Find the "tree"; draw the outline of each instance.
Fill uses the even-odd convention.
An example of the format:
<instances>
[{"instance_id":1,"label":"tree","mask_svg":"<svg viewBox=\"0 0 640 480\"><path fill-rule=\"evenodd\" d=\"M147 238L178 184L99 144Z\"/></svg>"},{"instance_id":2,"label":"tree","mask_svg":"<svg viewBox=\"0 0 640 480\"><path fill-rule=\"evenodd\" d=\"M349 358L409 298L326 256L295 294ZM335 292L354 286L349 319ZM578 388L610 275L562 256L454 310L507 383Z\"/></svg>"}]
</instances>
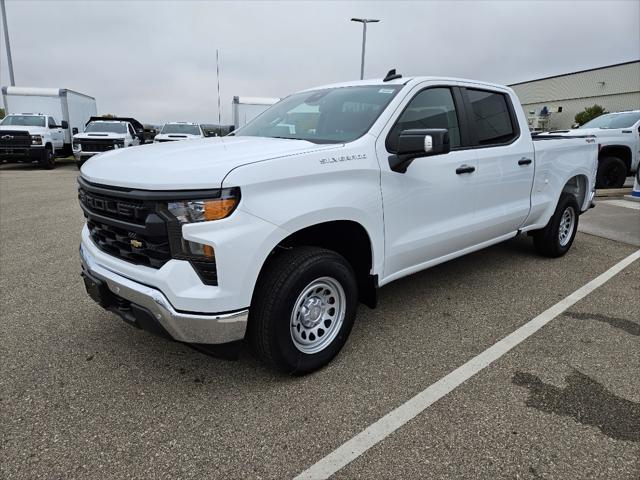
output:
<instances>
[{"instance_id":1,"label":"tree","mask_svg":"<svg viewBox=\"0 0 640 480\"><path fill-rule=\"evenodd\" d=\"M583 111L576 114L575 118L575 122L582 125L599 116L608 113L602 106L595 104L593 106L585 108Z\"/></svg>"},{"instance_id":2,"label":"tree","mask_svg":"<svg viewBox=\"0 0 640 480\"><path fill-rule=\"evenodd\" d=\"M116 118L116 115L112 114L104 114L100 116L102 117L100 118L104 118L108 119L112 118Z\"/></svg>"},{"instance_id":3,"label":"tree","mask_svg":"<svg viewBox=\"0 0 640 480\"><path fill-rule=\"evenodd\" d=\"M3 119L5 116L5 112L4 108L0 108L0 119Z\"/></svg>"}]
</instances>

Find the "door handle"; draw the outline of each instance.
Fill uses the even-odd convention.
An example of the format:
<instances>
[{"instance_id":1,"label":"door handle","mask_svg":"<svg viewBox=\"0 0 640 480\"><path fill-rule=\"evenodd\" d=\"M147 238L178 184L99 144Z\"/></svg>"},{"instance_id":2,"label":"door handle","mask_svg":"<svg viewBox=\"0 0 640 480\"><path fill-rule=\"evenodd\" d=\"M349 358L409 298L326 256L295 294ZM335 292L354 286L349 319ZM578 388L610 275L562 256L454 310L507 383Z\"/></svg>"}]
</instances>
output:
<instances>
[{"instance_id":1,"label":"door handle","mask_svg":"<svg viewBox=\"0 0 640 480\"><path fill-rule=\"evenodd\" d=\"M518 162L518 165L522 166L523 165L528 165L532 163L532 159L522 157Z\"/></svg>"},{"instance_id":2,"label":"door handle","mask_svg":"<svg viewBox=\"0 0 640 480\"><path fill-rule=\"evenodd\" d=\"M458 174L471 173L475 171L475 168L476 167L464 164L462 165L456 169L456 174Z\"/></svg>"}]
</instances>

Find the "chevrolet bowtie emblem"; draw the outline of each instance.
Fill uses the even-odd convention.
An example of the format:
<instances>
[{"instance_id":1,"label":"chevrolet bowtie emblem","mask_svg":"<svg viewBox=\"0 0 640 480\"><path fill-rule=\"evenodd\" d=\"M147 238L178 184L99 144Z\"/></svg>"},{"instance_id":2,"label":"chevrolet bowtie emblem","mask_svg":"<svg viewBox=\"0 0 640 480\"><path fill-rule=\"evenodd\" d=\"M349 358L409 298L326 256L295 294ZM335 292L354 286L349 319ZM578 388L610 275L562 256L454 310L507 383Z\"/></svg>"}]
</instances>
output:
<instances>
[{"instance_id":1,"label":"chevrolet bowtie emblem","mask_svg":"<svg viewBox=\"0 0 640 480\"><path fill-rule=\"evenodd\" d=\"M132 239L131 238L130 243L133 248L141 248L143 244L141 241L134 239Z\"/></svg>"}]
</instances>

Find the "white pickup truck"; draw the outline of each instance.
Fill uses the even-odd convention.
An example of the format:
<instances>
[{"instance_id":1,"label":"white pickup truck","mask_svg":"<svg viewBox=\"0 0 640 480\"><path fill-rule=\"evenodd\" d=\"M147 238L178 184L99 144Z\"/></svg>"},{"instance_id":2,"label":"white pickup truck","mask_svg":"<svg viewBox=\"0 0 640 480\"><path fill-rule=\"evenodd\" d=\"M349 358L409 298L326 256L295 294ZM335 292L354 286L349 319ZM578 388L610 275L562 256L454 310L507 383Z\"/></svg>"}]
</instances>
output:
<instances>
[{"instance_id":1,"label":"white pickup truck","mask_svg":"<svg viewBox=\"0 0 640 480\"><path fill-rule=\"evenodd\" d=\"M597 146L593 138L532 140L518 99L509 87L467 80L427 77L403 78L392 71L383 79L337 84L299 92L282 100L246 126L227 137L152 145L107 153L86 162L78 179L80 204L87 220L82 232L80 254L86 289L94 300L132 324L182 342L197 344L220 344L248 339L255 352L267 363L288 373L303 374L327 364L343 346L355 321L357 302L375 307L378 288L410 274L525 233L531 235L537 251L552 258L566 254L574 239L580 214L592 206L597 162Z\"/></svg>"},{"instance_id":2,"label":"white pickup truck","mask_svg":"<svg viewBox=\"0 0 640 480\"><path fill-rule=\"evenodd\" d=\"M640 110L604 114L586 123L575 129L550 131L539 135L559 135L568 137L590 135L595 137L599 147L599 164L596 183L596 188L619 188L623 186L627 177L637 171L640 161Z\"/></svg>"},{"instance_id":3,"label":"white pickup truck","mask_svg":"<svg viewBox=\"0 0 640 480\"><path fill-rule=\"evenodd\" d=\"M144 128L142 124L133 118L125 117L91 117L87 123L84 131L73 136L72 147L77 167L80 168L88 158L100 153L139 145L144 143Z\"/></svg>"},{"instance_id":4,"label":"white pickup truck","mask_svg":"<svg viewBox=\"0 0 640 480\"><path fill-rule=\"evenodd\" d=\"M170 122L165 124L159 134L154 137L153 143L157 143L186 140L191 140L201 138L205 138L205 136L200 125L196 123L188 122Z\"/></svg>"}]
</instances>

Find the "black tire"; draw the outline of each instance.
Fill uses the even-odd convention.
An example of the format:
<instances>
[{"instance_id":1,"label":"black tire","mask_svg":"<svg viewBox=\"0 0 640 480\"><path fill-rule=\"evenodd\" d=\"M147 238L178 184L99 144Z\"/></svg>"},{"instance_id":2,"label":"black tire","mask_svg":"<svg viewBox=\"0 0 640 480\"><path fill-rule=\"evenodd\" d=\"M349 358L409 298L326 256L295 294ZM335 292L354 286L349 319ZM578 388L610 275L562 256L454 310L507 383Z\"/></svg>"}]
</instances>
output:
<instances>
[{"instance_id":1,"label":"black tire","mask_svg":"<svg viewBox=\"0 0 640 480\"><path fill-rule=\"evenodd\" d=\"M55 155L53 149L50 147L45 147L44 149L42 158L40 164L44 169L50 170L55 168Z\"/></svg>"},{"instance_id":2,"label":"black tire","mask_svg":"<svg viewBox=\"0 0 640 480\"><path fill-rule=\"evenodd\" d=\"M627 168L623 160L617 157L610 156L600 159L597 172L596 184L596 188L619 188L623 187L627 176Z\"/></svg>"},{"instance_id":3,"label":"black tire","mask_svg":"<svg viewBox=\"0 0 640 480\"><path fill-rule=\"evenodd\" d=\"M258 281L250 309L248 331L248 338L255 353L267 364L286 373L300 375L314 371L329 363L338 353L346 342L352 328L356 315L358 296L356 277L350 264L340 255L332 251L316 247L298 247L279 254L266 266ZM329 278L338 282L344 293L344 319L340 326L338 321L332 332L330 321L326 335L330 339L330 332L336 336L317 353L304 353L293 341L292 314L295 305L304 291L312 284L323 278Z\"/></svg>"},{"instance_id":4,"label":"black tire","mask_svg":"<svg viewBox=\"0 0 640 480\"><path fill-rule=\"evenodd\" d=\"M562 256L568 252L574 240L578 227L579 214L580 210L575 196L569 193L564 192L561 195L555 211L545 228L534 232L533 233L534 248L542 255L553 258ZM573 226L567 240L561 241L560 232L563 216L567 210L572 210L573 219ZM567 238L566 233L564 238Z\"/></svg>"}]
</instances>

